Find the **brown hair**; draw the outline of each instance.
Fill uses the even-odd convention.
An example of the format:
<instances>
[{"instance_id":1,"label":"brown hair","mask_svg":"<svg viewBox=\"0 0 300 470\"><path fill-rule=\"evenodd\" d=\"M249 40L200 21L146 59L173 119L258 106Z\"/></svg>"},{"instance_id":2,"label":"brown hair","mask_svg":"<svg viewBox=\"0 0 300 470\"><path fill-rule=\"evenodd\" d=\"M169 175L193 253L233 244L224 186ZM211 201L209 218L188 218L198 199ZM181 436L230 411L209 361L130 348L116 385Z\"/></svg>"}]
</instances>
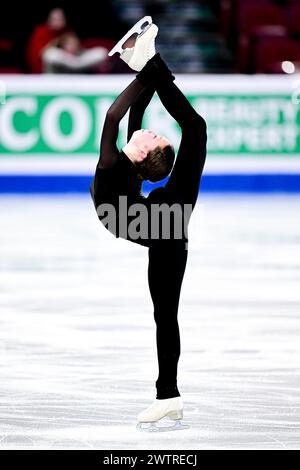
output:
<instances>
[{"instance_id":1,"label":"brown hair","mask_svg":"<svg viewBox=\"0 0 300 470\"><path fill-rule=\"evenodd\" d=\"M173 166L175 155L173 147L170 145L168 145L163 148L159 147L159 146L149 152L148 153L144 160L135 164L136 169L140 177L144 180L148 180L154 182L164 179L170 172Z\"/></svg>"}]
</instances>

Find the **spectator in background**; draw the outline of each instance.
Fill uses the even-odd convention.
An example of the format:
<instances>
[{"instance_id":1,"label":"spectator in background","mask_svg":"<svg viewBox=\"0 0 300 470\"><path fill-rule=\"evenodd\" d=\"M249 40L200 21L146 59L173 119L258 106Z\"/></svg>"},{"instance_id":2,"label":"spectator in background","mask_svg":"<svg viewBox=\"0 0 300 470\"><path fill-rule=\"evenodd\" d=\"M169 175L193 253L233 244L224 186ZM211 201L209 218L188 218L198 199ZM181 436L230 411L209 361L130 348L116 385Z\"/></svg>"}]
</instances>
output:
<instances>
[{"instance_id":1,"label":"spectator in background","mask_svg":"<svg viewBox=\"0 0 300 470\"><path fill-rule=\"evenodd\" d=\"M79 39L75 33L68 32L43 49L42 54L43 71L47 73L69 73L92 72L97 72L97 66L107 58L108 50L104 47L94 47L90 49L84 49L81 44Z\"/></svg>"},{"instance_id":2,"label":"spectator in background","mask_svg":"<svg viewBox=\"0 0 300 470\"><path fill-rule=\"evenodd\" d=\"M52 42L60 37L68 31L65 13L61 8L55 8L50 11L46 23L37 26L34 30L30 39L29 40L27 48L27 60L32 73L42 73L42 53L46 46L49 46Z\"/></svg>"}]
</instances>

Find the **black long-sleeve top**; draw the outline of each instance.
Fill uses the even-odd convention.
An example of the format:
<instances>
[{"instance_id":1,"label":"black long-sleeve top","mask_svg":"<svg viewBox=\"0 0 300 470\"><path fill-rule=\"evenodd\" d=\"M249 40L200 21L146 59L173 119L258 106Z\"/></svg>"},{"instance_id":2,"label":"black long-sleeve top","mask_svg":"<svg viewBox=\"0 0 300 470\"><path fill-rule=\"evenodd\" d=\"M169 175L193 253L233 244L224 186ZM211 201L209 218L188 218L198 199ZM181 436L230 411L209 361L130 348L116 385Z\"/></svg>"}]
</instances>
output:
<instances>
[{"instance_id":1,"label":"black long-sleeve top","mask_svg":"<svg viewBox=\"0 0 300 470\"><path fill-rule=\"evenodd\" d=\"M95 175L90 188L91 193L96 209L102 202L109 202L117 206L119 195L126 195L128 199L128 204L137 203L142 203L149 207L153 203L159 204L168 203L191 204L193 209L197 199L200 181L205 161L207 137L205 120L197 113L184 95L172 80L162 80L158 83L144 86L135 78L130 84L116 99L107 112L103 128L100 145L100 158L97 165ZM120 121L130 108L127 139L129 141L134 131L140 129L144 112L155 91L156 91L162 103L169 113L178 123L182 131L182 135L175 163L170 176L165 186L155 189L149 193L148 197L144 197L141 193L141 184L133 163L123 151L119 151L116 145Z\"/></svg>"}]
</instances>

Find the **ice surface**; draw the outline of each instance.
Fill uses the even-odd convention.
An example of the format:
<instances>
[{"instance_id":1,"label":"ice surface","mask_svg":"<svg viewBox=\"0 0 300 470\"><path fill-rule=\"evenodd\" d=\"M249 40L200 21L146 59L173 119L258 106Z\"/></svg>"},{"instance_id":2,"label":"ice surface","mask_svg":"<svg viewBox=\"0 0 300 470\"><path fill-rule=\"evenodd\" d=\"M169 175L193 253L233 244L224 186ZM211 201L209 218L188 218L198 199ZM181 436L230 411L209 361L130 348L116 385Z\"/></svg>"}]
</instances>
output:
<instances>
[{"instance_id":1,"label":"ice surface","mask_svg":"<svg viewBox=\"0 0 300 470\"><path fill-rule=\"evenodd\" d=\"M0 303L0 449L145 449L300 448L300 222L300 196L202 196L193 215L190 230L190 252L180 302L181 354L178 371L178 386L184 401L184 422L190 425L190 429L155 434L143 433L135 428L137 414L154 400L157 369L154 319L147 283L147 249L115 238L101 226L89 197L53 196L0 197L1 224L0 237L1 264Z\"/></svg>"}]
</instances>

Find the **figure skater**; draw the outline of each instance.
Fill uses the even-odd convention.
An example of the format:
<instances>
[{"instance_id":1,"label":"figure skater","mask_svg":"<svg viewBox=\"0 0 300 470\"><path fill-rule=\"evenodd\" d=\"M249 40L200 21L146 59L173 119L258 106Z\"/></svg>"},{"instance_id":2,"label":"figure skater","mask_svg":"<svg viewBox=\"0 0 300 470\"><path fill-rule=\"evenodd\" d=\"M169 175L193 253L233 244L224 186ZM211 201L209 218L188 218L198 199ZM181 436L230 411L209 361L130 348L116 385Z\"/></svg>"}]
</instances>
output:
<instances>
[{"instance_id":1,"label":"figure skater","mask_svg":"<svg viewBox=\"0 0 300 470\"><path fill-rule=\"evenodd\" d=\"M99 219L116 237L121 237L148 248L148 280L151 297L153 301L159 374L156 383L156 398L152 404L138 415L138 426L142 427L142 423L154 423L167 416L180 425L180 420L183 416L183 402L177 386L177 367L180 354L180 336L177 316L181 287L187 261L188 247L188 237L185 229L180 238L176 235L176 227L172 227L168 238L157 232L157 223L152 220L151 209L156 205L172 208L174 206L182 208L182 220L187 224L197 200L200 181L205 161L207 137L205 120L195 110L174 82L175 78L163 59L155 49L155 40L158 30L151 17L144 17L119 41L109 54L119 52L121 59L137 72L136 77L117 98L107 111L100 143L100 156L90 190ZM168 112L179 124L182 134L179 149L175 160L174 147L168 139L151 130L141 129L143 114L155 91ZM131 208L135 204L145 208L149 216L146 221L149 225L148 237L131 233L126 233L114 224L108 227L107 211L100 208L110 204L114 209L117 221L126 220L127 228L133 220L129 210L126 219L120 204L120 197L126 197L127 203ZM120 151L116 145L119 123L129 109L128 134L127 143ZM163 179L171 173L165 185L152 190L146 198L141 193L141 185L144 180L155 182ZM188 215L184 215L184 206L191 207Z\"/></svg>"}]
</instances>

